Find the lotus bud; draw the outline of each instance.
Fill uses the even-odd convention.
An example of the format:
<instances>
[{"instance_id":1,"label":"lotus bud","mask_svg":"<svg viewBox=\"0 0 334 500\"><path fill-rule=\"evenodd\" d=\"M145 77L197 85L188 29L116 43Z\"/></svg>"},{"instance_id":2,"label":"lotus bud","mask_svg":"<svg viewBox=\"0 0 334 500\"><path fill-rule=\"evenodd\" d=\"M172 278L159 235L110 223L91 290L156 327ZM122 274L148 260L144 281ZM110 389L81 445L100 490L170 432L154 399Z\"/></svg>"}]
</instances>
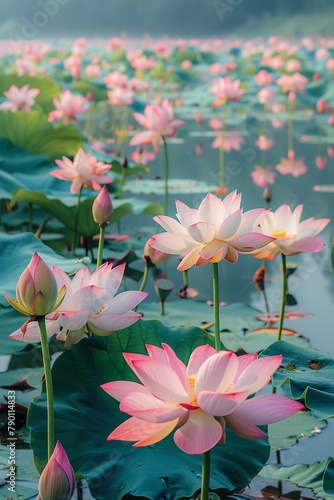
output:
<instances>
[{"instance_id":1,"label":"lotus bud","mask_svg":"<svg viewBox=\"0 0 334 500\"><path fill-rule=\"evenodd\" d=\"M316 109L318 113L325 113L329 111L330 110L329 106L327 102L324 98L320 98L317 103L316 105Z\"/></svg>"},{"instance_id":2,"label":"lotus bud","mask_svg":"<svg viewBox=\"0 0 334 500\"><path fill-rule=\"evenodd\" d=\"M151 239L149 239L145 245L144 249L143 258L147 264L159 264L164 262L169 258L171 257L171 254L170 254L157 250L150 246Z\"/></svg>"},{"instance_id":3,"label":"lotus bud","mask_svg":"<svg viewBox=\"0 0 334 500\"><path fill-rule=\"evenodd\" d=\"M101 226L105 226L105 225L109 224L109 220L113 212L113 208L111 200L106 186L103 187L93 202L92 211L94 221Z\"/></svg>"},{"instance_id":4,"label":"lotus bud","mask_svg":"<svg viewBox=\"0 0 334 500\"><path fill-rule=\"evenodd\" d=\"M315 162L318 169L322 169L321 170L325 168L327 163L327 158L325 156L321 155L317 155L316 158Z\"/></svg>"},{"instance_id":5,"label":"lotus bud","mask_svg":"<svg viewBox=\"0 0 334 500\"><path fill-rule=\"evenodd\" d=\"M58 441L52 454L48 462L41 475L39 482L39 498L42 500L69 500L71 499L75 489L75 480L74 473L66 453L59 441Z\"/></svg>"},{"instance_id":6,"label":"lotus bud","mask_svg":"<svg viewBox=\"0 0 334 500\"><path fill-rule=\"evenodd\" d=\"M329 146L327 149L328 156L331 158L334 158L334 148L333 146Z\"/></svg>"},{"instance_id":7,"label":"lotus bud","mask_svg":"<svg viewBox=\"0 0 334 500\"><path fill-rule=\"evenodd\" d=\"M58 291L57 282L51 270L36 252L35 252L29 264L23 272L20 277L16 287L16 300L12 299L5 293L5 297L12 307L22 314L35 317L44 316L55 310L60 304L65 296L66 288L64 284Z\"/></svg>"}]
</instances>

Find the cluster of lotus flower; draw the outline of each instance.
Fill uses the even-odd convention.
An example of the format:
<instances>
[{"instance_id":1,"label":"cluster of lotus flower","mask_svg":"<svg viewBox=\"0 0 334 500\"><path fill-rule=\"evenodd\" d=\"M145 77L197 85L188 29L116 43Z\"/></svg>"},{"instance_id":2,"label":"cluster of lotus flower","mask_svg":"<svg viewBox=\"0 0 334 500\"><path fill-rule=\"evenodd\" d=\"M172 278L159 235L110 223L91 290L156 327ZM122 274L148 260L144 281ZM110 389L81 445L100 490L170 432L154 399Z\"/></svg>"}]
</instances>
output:
<instances>
[{"instance_id":1,"label":"cluster of lotus flower","mask_svg":"<svg viewBox=\"0 0 334 500\"><path fill-rule=\"evenodd\" d=\"M216 62L210 65L208 74L218 79L209 81L208 92L216 98L212 103L213 108L225 107L229 103L234 103L245 97L254 99L263 109L263 118L272 124L260 132L255 144L258 149L266 152L276 144L268 131L282 127L286 120L284 116L294 109L299 95L303 94L313 82L301 72L310 70L305 63L303 67L302 55L306 51L314 51L314 62L321 66L323 74L314 71L313 80L320 79L327 72L333 72L334 60L331 56L332 40L319 39L316 43L310 39L303 39L299 44L289 45L286 41L271 37L266 47L259 41L244 43L233 41L225 42L216 39L210 48L217 56L225 51L229 54L230 62L223 64ZM64 59L49 58L50 65L62 64L71 74L74 81L81 76L102 80L107 90L107 104L117 108L131 106L136 100L136 92L140 96L155 91L148 73L163 61L164 67L173 50L177 49L181 54L188 48L185 40L160 41L150 48L152 55L147 57L142 49L133 50L124 40L112 38L107 44L111 54L122 48L126 53L126 61L137 73L132 79L126 73L110 67L111 63L96 54L87 65L88 53L87 40L80 38L73 43L69 56ZM172 104L156 96L156 104L146 104L144 114L134 113L134 118L146 129L130 141L131 146L153 144L153 151L140 148L132 152L131 157L134 161L144 163L154 160L159 147L161 136L170 137L174 135L177 128L185 123L180 120L172 120ZM261 187L274 184L277 173L298 177L309 170L302 158L296 158L292 142L286 154L275 167L263 164L254 166L250 174L254 183ZM49 121L67 124L75 121L90 110L92 95L79 95L64 87L60 96L53 99L55 110L49 111ZM9 54L15 54L15 68L18 75L35 75L39 70L37 65L48 52L49 47L30 44L23 48L15 45L6 48ZM228 118L211 118L207 124L218 134L211 146L228 152L241 149L245 141L244 135L233 129L227 130ZM16 112L20 110L30 112L40 91L25 84L22 88L12 85L4 94L6 100L0 103L0 109ZM249 58L262 52L262 59L258 63L261 68L254 76L255 88L238 78L233 80L228 72L239 70L237 57L230 54L236 48L242 48L241 56ZM313 110L318 116L327 115L329 127L334 124L333 106L321 96ZM316 159L316 166L320 169L325 168L328 158L320 147ZM209 45L204 41L192 40L189 47L208 51ZM181 66L184 70L196 73L196 66L188 60L183 60ZM329 143L327 150L329 158L334 156L334 148ZM92 147L97 149L107 146L93 140ZM195 113L197 122L204 123L202 113ZM199 143L195 150L201 155L204 148ZM167 66L166 73L173 74L173 66ZM21 49L24 54L21 61L16 55ZM173 102L176 106L182 104L181 97Z\"/></svg>"},{"instance_id":2,"label":"cluster of lotus flower","mask_svg":"<svg viewBox=\"0 0 334 500\"><path fill-rule=\"evenodd\" d=\"M225 439L225 425L229 425L234 432L246 438L257 439L266 436L257 426L275 422L304 409L302 404L277 394L266 394L247 399L267 385L274 371L281 365L281 356L259 358L255 353L238 357L232 352L216 350L208 345L201 346L194 350L186 366L168 345L164 344L160 347L147 345L148 356L124 352L125 360L142 383L126 381L110 382L101 387L120 402L120 410L132 416L111 433L108 439L136 441L135 446L144 446L158 442L177 428L174 437L175 445L188 454L200 454L209 450L219 442L223 444ZM208 193L197 210L177 201L177 220L167 216L158 216L154 219L167 231L151 237L149 245L159 256L175 254L183 257L177 269L182 270L224 260L235 264L239 253L249 253L262 258L273 258L280 252L289 255L305 252L319 252L324 244L316 235L329 223L328 219L308 219L300 222L302 206L298 206L293 212L285 204L274 212L263 209L254 209L244 213L241 207L241 195L234 191L223 199ZM141 316L132 310L148 295L140 291L128 291L115 295L122 281L125 265L113 267L108 263L102 264L92 274L87 267L78 271L72 280L58 267L49 268L36 252L17 283L15 299L5 295L10 304L29 319L19 330L11 334L12 338L32 342L39 341L38 318L45 316L48 336L55 334L69 346L79 341L84 334L109 335L136 322ZM51 479L55 467L64 479L62 488L68 492L68 499L73 491L73 474L64 450L58 444L41 478L41 489L45 488L45 475L49 473L48 488L52 485ZM94 202L93 211L95 222L105 224L113 208L105 185ZM40 498L57 498L40 494ZM75 165L65 162L67 169Z\"/></svg>"}]
</instances>

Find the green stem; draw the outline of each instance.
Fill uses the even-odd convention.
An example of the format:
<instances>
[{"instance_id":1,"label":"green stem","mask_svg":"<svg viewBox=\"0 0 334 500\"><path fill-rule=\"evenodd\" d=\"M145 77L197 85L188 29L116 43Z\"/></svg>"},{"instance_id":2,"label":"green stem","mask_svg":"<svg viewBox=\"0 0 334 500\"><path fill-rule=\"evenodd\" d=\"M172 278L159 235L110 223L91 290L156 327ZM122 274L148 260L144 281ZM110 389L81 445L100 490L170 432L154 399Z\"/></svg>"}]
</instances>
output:
<instances>
[{"instance_id":1,"label":"green stem","mask_svg":"<svg viewBox=\"0 0 334 500\"><path fill-rule=\"evenodd\" d=\"M186 270L187 271L182 271L183 283L184 287L188 287L188 271Z\"/></svg>"},{"instance_id":2,"label":"green stem","mask_svg":"<svg viewBox=\"0 0 334 500\"><path fill-rule=\"evenodd\" d=\"M219 282L218 263L213 263L213 296L214 318L214 326L215 346L215 350L220 351L221 350L220 329L219 305Z\"/></svg>"},{"instance_id":3,"label":"green stem","mask_svg":"<svg viewBox=\"0 0 334 500\"><path fill-rule=\"evenodd\" d=\"M225 141L226 121L227 117L227 103L225 103L223 109L223 118L221 134L221 141L219 153L219 183L220 183L219 187L224 187L225 181L225 153L224 149Z\"/></svg>"},{"instance_id":4,"label":"green stem","mask_svg":"<svg viewBox=\"0 0 334 500\"><path fill-rule=\"evenodd\" d=\"M106 226L102 225L100 227L100 233L98 246L98 250L96 267L98 268L102 263L102 256L104 244L104 239L105 227Z\"/></svg>"},{"instance_id":5,"label":"green stem","mask_svg":"<svg viewBox=\"0 0 334 500\"><path fill-rule=\"evenodd\" d=\"M160 301L160 314L164 316L165 314L165 301L161 300Z\"/></svg>"},{"instance_id":6,"label":"green stem","mask_svg":"<svg viewBox=\"0 0 334 500\"><path fill-rule=\"evenodd\" d=\"M72 241L72 254L74 257L75 253L76 244L77 236L77 227L79 215L79 209L81 198L83 187L83 186L79 189L78 195L76 209L75 215L74 226Z\"/></svg>"},{"instance_id":7,"label":"green stem","mask_svg":"<svg viewBox=\"0 0 334 500\"><path fill-rule=\"evenodd\" d=\"M265 285L263 282L263 291L262 291L265 304L266 313L269 314L270 311L268 302L267 295L265 289ZM266 267L266 261L267 260L263 259L262 264L262 266Z\"/></svg>"},{"instance_id":8,"label":"green stem","mask_svg":"<svg viewBox=\"0 0 334 500\"><path fill-rule=\"evenodd\" d=\"M146 263L144 270L142 281L140 286L139 291L144 291L147 281L148 277L149 267Z\"/></svg>"},{"instance_id":9,"label":"green stem","mask_svg":"<svg viewBox=\"0 0 334 500\"><path fill-rule=\"evenodd\" d=\"M287 278L286 257L282 252L282 295L281 302L280 315L278 327L277 338L278 341L281 340L283 325L285 309L286 300L287 288Z\"/></svg>"},{"instance_id":10,"label":"green stem","mask_svg":"<svg viewBox=\"0 0 334 500\"><path fill-rule=\"evenodd\" d=\"M210 470L210 450L209 450L204 453L203 452L202 469L202 478L201 493L200 500L208 500L209 496L209 492Z\"/></svg>"},{"instance_id":11,"label":"green stem","mask_svg":"<svg viewBox=\"0 0 334 500\"><path fill-rule=\"evenodd\" d=\"M164 215L168 214L167 213L168 205L168 187L169 167L169 162L167 145L166 140L164 136L162 136L163 140L164 152L165 165L164 176L164 206L163 204L164 211Z\"/></svg>"},{"instance_id":12,"label":"green stem","mask_svg":"<svg viewBox=\"0 0 334 500\"><path fill-rule=\"evenodd\" d=\"M288 152L291 151L293 151L293 114L295 103L294 101L289 101L288 104Z\"/></svg>"},{"instance_id":13,"label":"green stem","mask_svg":"<svg viewBox=\"0 0 334 500\"><path fill-rule=\"evenodd\" d=\"M54 412L53 393L53 389L51 369L50 354L48 344L48 340L46 328L45 317L43 316L38 318L38 321L41 338L41 342L43 362L45 379L46 395L47 405L47 437L48 457L48 461L53 453L54 447Z\"/></svg>"}]
</instances>

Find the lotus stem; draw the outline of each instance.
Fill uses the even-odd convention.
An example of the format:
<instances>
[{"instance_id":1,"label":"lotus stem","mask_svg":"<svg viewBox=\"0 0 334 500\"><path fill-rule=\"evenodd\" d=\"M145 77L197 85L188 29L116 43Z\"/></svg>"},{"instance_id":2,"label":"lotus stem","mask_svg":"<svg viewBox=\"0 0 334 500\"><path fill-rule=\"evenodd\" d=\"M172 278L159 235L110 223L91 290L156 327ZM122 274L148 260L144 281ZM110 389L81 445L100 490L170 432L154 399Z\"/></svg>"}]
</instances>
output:
<instances>
[{"instance_id":1,"label":"lotus stem","mask_svg":"<svg viewBox=\"0 0 334 500\"><path fill-rule=\"evenodd\" d=\"M218 263L213 263L213 296L214 318L214 328L215 346L215 350L220 351L221 350L220 329L219 306L219 282Z\"/></svg>"},{"instance_id":2,"label":"lotus stem","mask_svg":"<svg viewBox=\"0 0 334 500\"><path fill-rule=\"evenodd\" d=\"M77 201L75 216L73 233L72 242L72 254L74 257L75 253L76 244L77 236L77 227L79 215L79 209L81 198L83 187L83 186L79 189Z\"/></svg>"},{"instance_id":3,"label":"lotus stem","mask_svg":"<svg viewBox=\"0 0 334 500\"><path fill-rule=\"evenodd\" d=\"M149 266L150 265L146 264L144 269L142 281L140 286L139 291L144 291L147 282L149 270Z\"/></svg>"},{"instance_id":4,"label":"lotus stem","mask_svg":"<svg viewBox=\"0 0 334 500\"><path fill-rule=\"evenodd\" d=\"M210 450L204 453L203 452L202 469L202 476L201 493L200 500L208 500L209 496L209 492L210 470Z\"/></svg>"},{"instance_id":5,"label":"lotus stem","mask_svg":"<svg viewBox=\"0 0 334 500\"><path fill-rule=\"evenodd\" d=\"M225 103L223 107L223 118L222 122L221 139L221 143L219 153L219 187L224 187L225 181L225 152L224 150L226 125L227 113L227 104Z\"/></svg>"},{"instance_id":6,"label":"lotus stem","mask_svg":"<svg viewBox=\"0 0 334 500\"><path fill-rule=\"evenodd\" d=\"M188 287L188 271L186 270L187 271L182 271L183 283L184 287Z\"/></svg>"},{"instance_id":7,"label":"lotus stem","mask_svg":"<svg viewBox=\"0 0 334 500\"><path fill-rule=\"evenodd\" d=\"M164 154L165 165L164 176L164 202L163 206L164 214L165 216L167 214L168 204L168 187L169 167L169 162L167 145L166 140L164 136L162 136L163 140Z\"/></svg>"},{"instance_id":8,"label":"lotus stem","mask_svg":"<svg viewBox=\"0 0 334 500\"><path fill-rule=\"evenodd\" d=\"M44 316L38 318L38 323L40 332L43 362L45 379L46 394L47 406L47 437L48 459L49 460L53 452L54 448L54 413L53 390L50 356L46 327L45 318Z\"/></svg>"},{"instance_id":9,"label":"lotus stem","mask_svg":"<svg viewBox=\"0 0 334 500\"><path fill-rule=\"evenodd\" d=\"M160 300L160 315L164 316L165 314L165 302L164 300Z\"/></svg>"},{"instance_id":10,"label":"lotus stem","mask_svg":"<svg viewBox=\"0 0 334 500\"><path fill-rule=\"evenodd\" d=\"M98 250L96 267L98 268L102 263L102 256L104 244L105 226L104 224L100 225L100 233L98 246Z\"/></svg>"},{"instance_id":11,"label":"lotus stem","mask_svg":"<svg viewBox=\"0 0 334 500\"><path fill-rule=\"evenodd\" d=\"M286 300L287 288L287 272L286 261L286 257L282 252L282 291L281 304L279 322L278 326L277 339L278 341L281 340L283 325L285 309Z\"/></svg>"},{"instance_id":12,"label":"lotus stem","mask_svg":"<svg viewBox=\"0 0 334 500\"><path fill-rule=\"evenodd\" d=\"M263 282L263 291L262 291L265 304L266 313L269 315L270 310L269 307L267 296L265 288L265 284ZM262 265L265 269L266 267L266 260L264 259L263 258ZM265 273L264 276L265 278Z\"/></svg>"}]
</instances>

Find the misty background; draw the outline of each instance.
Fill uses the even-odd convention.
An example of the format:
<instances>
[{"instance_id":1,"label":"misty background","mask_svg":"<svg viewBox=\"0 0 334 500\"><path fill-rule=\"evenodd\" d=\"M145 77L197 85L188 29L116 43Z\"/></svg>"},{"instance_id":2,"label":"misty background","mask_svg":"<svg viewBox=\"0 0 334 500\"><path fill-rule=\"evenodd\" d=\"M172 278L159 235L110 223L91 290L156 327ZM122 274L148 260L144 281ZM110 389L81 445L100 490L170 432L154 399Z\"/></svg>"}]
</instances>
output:
<instances>
[{"instance_id":1,"label":"misty background","mask_svg":"<svg viewBox=\"0 0 334 500\"><path fill-rule=\"evenodd\" d=\"M90 37L139 36L146 34L153 36L167 35L176 37L236 36L240 37L276 35L280 36L297 37L320 34L326 37L334 37L334 0L167 0L12 0L0 0L0 39L25 39L57 37L62 36L70 38L80 36Z\"/></svg>"}]
</instances>

